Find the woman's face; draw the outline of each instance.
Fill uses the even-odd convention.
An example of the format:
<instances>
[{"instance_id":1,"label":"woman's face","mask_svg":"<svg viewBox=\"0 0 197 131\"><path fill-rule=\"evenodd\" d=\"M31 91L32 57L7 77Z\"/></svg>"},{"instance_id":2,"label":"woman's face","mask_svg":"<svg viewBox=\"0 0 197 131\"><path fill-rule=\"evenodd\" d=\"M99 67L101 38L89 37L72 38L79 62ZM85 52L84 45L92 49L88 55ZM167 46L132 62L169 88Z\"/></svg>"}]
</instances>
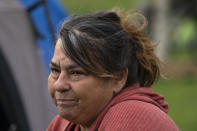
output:
<instances>
[{"instance_id":1,"label":"woman's face","mask_svg":"<svg viewBox=\"0 0 197 131\"><path fill-rule=\"evenodd\" d=\"M57 42L54 54L50 64L51 72L48 78L48 88L53 101L57 107L60 116L70 121L83 125L87 126L91 125L97 116L109 102L113 95L113 91L116 85L115 80L107 80L88 73L88 72L78 65L68 57L65 54L62 47L60 38Z\"/></svg>"}]
</instances>

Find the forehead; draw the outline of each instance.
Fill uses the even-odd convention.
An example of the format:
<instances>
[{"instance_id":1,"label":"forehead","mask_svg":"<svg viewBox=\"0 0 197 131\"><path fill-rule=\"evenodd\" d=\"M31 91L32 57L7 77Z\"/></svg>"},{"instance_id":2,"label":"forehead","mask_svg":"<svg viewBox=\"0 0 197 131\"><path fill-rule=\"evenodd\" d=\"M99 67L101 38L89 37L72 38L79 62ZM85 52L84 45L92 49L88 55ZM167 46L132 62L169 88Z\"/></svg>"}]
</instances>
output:
<instances>
[{"instance_id":1,"label":"forehead","mask_svg":"<svg viewBox=\"0 0 197 131\"><path fill-rule=\"evenodd\" d=\"M61 39L58 39L56 43L54 54L53 58L54 57L61 57L61 58L65 57L65 54L62 47L62 43Z\"/></svg>"},{"instance_id":2,"label":"forehead","mask_svg":"<svg viewBox=\"0 0 197 131\"><path fill-rule=\"evenodd\" d=\"M73 61L68 57L63 49L62 45L61 41L62 43L61 39L58 39L56 43L54 54L53 58L50 60L58 64L60 64L60 62L63 63L74 63L72 64L76 63Z\"/></svg>"}]
</instances>

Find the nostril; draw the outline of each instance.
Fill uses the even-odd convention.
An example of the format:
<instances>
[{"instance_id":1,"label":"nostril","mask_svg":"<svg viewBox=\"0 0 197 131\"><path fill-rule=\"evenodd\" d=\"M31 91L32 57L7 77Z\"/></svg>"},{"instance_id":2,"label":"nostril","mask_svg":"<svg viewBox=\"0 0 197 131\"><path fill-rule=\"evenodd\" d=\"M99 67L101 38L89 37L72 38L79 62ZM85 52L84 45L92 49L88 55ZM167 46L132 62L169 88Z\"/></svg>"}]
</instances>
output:
<instances>
[{"instance_id":1,"label":"nostril","mask_svg":"<svg viewBox=\"0 0 197 131\"><path fill-rule=\"evenodd\" d=\"M69 83L68 83L64 80L59 80L59 78L55 83L54 87L55 85L55 90L61 92L67 91L71 89L69 88L71 88Z\"/></svg>"},{"instance_id":2,"label":"nostril","mask_svg":"<svg viewBox=\"0 0 197 131\"><path fill-rule=\"evenodd\" d=\"M66 84L64 85L58 86L54 89L56 89L56 91L63 92L70 90L70 86Z\"/></svg>"},{"instance_id":3,"label":"nostril","mask_svg":"<svg viewBox=\"0 0 197 131\"><path fill-rule=\"evenodd\" d=\"M66 91L70 89L70 85L67 78L66 74L63 72L61 72L58 78L58 80L57 78L54 84L55 90L61 92L62 92Z\"/></svg>"}]
</instances>

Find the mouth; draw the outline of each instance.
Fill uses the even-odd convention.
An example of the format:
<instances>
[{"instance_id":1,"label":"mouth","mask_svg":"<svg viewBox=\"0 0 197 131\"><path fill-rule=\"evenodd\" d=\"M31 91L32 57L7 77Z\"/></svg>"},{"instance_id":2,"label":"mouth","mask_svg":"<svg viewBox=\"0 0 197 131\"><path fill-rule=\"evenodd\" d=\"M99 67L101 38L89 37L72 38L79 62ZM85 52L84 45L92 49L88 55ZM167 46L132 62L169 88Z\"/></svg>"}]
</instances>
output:
<instances>
[{"instance_id":1,"label":"mouth","mask_svg":"<svg viewBox=\"0 0 197 131\"><path fill-rule=\"evenodd\" d=\"M74 99L56 99L57 105L60 105L58 106L62 105L67 106L71 106L75 104L76 104L77 101Z\"/></svg>"}]
</instances>

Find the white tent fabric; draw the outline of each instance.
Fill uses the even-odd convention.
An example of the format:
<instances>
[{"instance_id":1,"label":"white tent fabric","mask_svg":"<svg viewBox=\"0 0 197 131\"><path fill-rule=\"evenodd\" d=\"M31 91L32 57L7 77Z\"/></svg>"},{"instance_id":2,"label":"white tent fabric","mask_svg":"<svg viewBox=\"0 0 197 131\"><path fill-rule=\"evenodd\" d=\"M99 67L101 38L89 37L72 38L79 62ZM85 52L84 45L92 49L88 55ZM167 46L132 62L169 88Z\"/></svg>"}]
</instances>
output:
<instances>
[{"instance_id":1,"label":"white tent fabric","mask_svg":"<svg viewBox=\"0 0 197 131\"><path fill-rule=\"evenodd\" d=\"M49 123L55 115L56 111L55 107L52 102L48 93L47 84L47 73L41 60L38 49L37 49L33 31L30 20L25 11L22 7L17 1L13 0L1 0L0 3L0 47L3 53L9 64L14 77L18 86L18 88L27 117L30 127L31 131L42 131L46 129Z\"/></svg>"}]
</instances>

